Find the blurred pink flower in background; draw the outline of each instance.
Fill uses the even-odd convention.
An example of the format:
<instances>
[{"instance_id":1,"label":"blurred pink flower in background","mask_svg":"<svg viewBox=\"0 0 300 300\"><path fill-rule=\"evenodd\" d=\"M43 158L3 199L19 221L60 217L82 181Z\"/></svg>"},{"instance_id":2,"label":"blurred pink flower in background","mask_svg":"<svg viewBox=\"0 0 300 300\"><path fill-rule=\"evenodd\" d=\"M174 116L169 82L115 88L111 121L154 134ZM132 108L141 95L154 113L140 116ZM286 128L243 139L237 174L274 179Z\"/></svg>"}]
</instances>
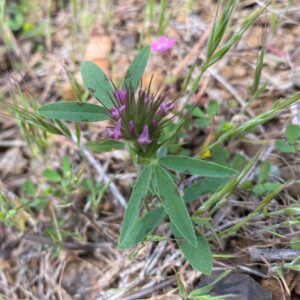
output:
<instances>
[{"instance_id":1,"label":"blurred pink flower in background","mask_svg":"<svg viewBox=\"0 0 300 300\"><path fill-rule=\"evenodd\" d=\"M165 53L175 44L176 40L175 38L170 38L170 39L166 36L165 35L160 37L155 41L151 42L150 46L152 51L152 52L157 53Z\"/></svg>"}]
</instances>

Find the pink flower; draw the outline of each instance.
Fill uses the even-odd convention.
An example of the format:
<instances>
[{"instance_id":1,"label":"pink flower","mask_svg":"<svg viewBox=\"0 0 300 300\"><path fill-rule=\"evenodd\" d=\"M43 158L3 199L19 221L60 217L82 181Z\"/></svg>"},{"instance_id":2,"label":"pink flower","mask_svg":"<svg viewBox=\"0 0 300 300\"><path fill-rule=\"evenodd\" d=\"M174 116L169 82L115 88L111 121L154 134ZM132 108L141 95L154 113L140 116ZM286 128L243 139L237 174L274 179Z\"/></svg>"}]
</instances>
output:
<instances>
[{"instance_id":1,"label":"pink flower","mask_svg":"<svg viewBox=\"0 0 300 300\"><path fill-rule=\"evenodd\" d=\"M169 39L166 35L159 37L157 41L152 41L150 45L152 52L157 53L165 53L175 44L176 40L173 38Z\"/></svg>"},{"instance_id":2,"label":"pink flower","mask_svg":"<svg viewBox=\"0 0 300 300\"><path fill-rule=\"evenodd\" d=\"M161 104L159 108L159 111L157 111L161 114L166 114L170 111L175 107L175 104L171 102L167 102L165 101L162 103Z\"/></svg>"},{"instance_id":3,"label":"pink flower","mask_svg":"<svg viewBox=\"0 0 300 300\"><path fill-rule=\"evenodd\" d=\"M121 137L121 118L119 118L117 122L114 130L110 129L110 128L106 131L108 131L108 136L115 140L119 140Z\"/></svg>"},{"instance_id":4,"label":"pink flower","mask_svg":"<svg viewBox=\"0 0 300 300\"><path fill-rule=\"evenodd\" d=\"M149 136L148 126L146 124L143 129L143 130L142 134L138 137L137 142L142 145L144 144L148 144L152 143L152 141Z\"/></svg>"},{"instance_id":5,"label":"pink flower","mask_svg":"<svg viewBox=\"0 0 300 300\"><path fill-rule=\"evenodd\" d=\"M127 91L124 89L117 89L114 93L114 95L121 104L125 104L126 102L127 95Z\"/></svg>"},{"instance_id":6,"label":"pink flower","mask_svg":"<svg viewBox=\"0 0 300 300\"><path fill-rule=\"evenodd\" d=\"M119 119L120 117L120 113L125 110L126 106L124 105L120 106L119 108L115 108L115 107L111 109L110 110L111 114L114 119Z\"/></svg>"}]
</instances>

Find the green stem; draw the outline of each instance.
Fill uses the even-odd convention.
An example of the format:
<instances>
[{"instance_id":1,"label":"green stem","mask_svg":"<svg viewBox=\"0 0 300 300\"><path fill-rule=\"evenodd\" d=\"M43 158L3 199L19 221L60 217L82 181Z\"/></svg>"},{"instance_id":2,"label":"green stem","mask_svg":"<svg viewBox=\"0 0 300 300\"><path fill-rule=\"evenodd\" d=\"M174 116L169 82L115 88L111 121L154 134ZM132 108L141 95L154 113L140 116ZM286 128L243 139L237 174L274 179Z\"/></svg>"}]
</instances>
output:
<instances>
[{"instance_id":1,"label":"green stem","mask_svg":"<svg viewBox=\"0 0 300 300\"><path fill-rule=\"evenodd\" d=\"M226 237L230 236L235 235L240 228L241 228L248 222L255 217L260 214L260 212L264 210L271 201L290 183L286 183L288 184L283 184L281 185L272 192L266 196L265 197L260 203L258 207L237 224L231 227L224 231L218 233L218 236L223 238Z\"/></svg>"},{"instance_id":2,"label":"green stem","mask_svg":"<svg viewBox=\"0 0 300 300\"><path fill-rule=\"evenodd\" d=\"M224 205L224 204L227 200L228 197L234 190L241 181L248 173L251 169L257 160L262 151L262 149L260 149L256 154L248 163L240 173L235 177L229 180L220 190L216 192L207 200L202 204L200 208L196 211L195 216L200 215L207 211L211 208L216 204L217 204L214 210L218 209L219 208Z\"/></svg>"}]
</instances>

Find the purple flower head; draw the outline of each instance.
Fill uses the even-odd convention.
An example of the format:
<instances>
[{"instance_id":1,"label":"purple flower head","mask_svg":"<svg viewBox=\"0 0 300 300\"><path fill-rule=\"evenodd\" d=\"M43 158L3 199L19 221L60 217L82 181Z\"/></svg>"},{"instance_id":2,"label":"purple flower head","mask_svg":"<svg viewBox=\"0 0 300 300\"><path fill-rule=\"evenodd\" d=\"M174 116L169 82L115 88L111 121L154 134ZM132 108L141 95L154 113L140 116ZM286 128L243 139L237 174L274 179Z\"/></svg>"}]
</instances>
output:
<instances>
[{"instance_id":1,"label":"purple flower head","mask_svg":"<svg viewBox=\"0 0 300 300\"><path fill-rule=\"evenodd\" d=\"M119 119L120 117L121 112L125 110L126 106L124 105L122 105L118 108L112 107L114 108L110 109L111 114L114 119Z\"/></svg>"},{"instance_id":2,"label":"purple flower head","mask_svg":"<svg viewBox=\"0 0 300 300\"><path fill-rule=\"evenodd\" d=\"M142 134L138 137L137 142L142 145L144 145L151 144L152 142L152 141L149 136L149 132L148 127L146 124L143 129L143 130Z\"/></svg>"},{"instance_id":3,"label":"purple flower head","mask_svg":"<svg viewBox=\"0 0 300 300\"><path fill-rule=\"evenodd\" d=\"M165 101L161 103L159 107L159 111L157 111L161 114L166 114L172 110L175 106L176 105L172 102L167 102Z\"/></svg>"},{"instance_id":4,"label":"purple flower head","mask_svg":"<svg viewBox=\"0 0 300 300\"><path fill-rule=\"evenodd\" d=\"M173 121L171 113L175 106L175 100L172 102L172 95L166 90L161 92L159 91L153 94L150 92L151 81L146 88L141 87L136 93L132 86L127 86L124 94L126 97L120 98L121 93L119 93L120 89L115 91L114 107L110 108L108 112L115 125L107 130L108 136L112 139L117 140L121 139L129 143L130 147L139 157L147 159L155 157L157 151L161 145L160 142L161 137L165 134L164 128Z\"/></svg>"},{"instance_id":5,"label":"purple flower head","mask_svg":"<svg viewBox=\"0 0 300 300\"><path fill-rule=\"evenodd\" d=\"M109 128L108 131L108 136L115 140L119 140L121 137L121 119L120 117L117 121L116 125L114 129L115 130L113 130Z\"/></svg>"},{"instance_id":6,"label":"purple flower head","mask_svg":"<svg viewBox=\"0 0 300 300\"><path fill-rule=\"evenodd\" d=\"M175 44L176 40L177 39L173 38L169 39L166 35L159 37L158 40L151 42L150 46L152 51L152 52L157 53L165 53Z\"/></svg>"},{"instance_id":7,"label":"purple flower head","mask_svg":"<svg viewBox=\"0 0 300 300\"><path fill-rule=\"evenodd\" d=\"M126 89L117 89L114 93L114 95L121 104L125 104L126 103L127 93Z\"/></svg>"}]
</instances>

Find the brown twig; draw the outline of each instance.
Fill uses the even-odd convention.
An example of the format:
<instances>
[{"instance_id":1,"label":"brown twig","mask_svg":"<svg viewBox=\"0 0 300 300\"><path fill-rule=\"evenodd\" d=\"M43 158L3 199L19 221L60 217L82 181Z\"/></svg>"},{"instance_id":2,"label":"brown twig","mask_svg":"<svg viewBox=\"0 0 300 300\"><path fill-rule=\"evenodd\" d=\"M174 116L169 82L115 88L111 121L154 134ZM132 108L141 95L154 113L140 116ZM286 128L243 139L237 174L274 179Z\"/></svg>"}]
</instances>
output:
<instances>
[{"instance_id":1,"label":"brown twig","mask_svg":"<svg viewBox=\"0 0 300 300\"><path fill-rule=\"evenodd\" d=\"M106 242L92 243L87 243L67 242L62 242L58 244L53 241L52 239L41 236L28 233L25 233L22 238L26 240L41 244L47 245L53 247L60 246L68 250L74 250L91 251L104 247L106 248L111 246L111 244Z\"/></svg>"},{"instance_id":2,"label":"brown twig","mask_svg":"<svg viewBox=\"0 0 300 300\"><path fill-rule=\"evenodd\" d=\"M123 300L137 300L154 293L156 291L160 290L169 286L175 283L177 279L173 278L168 280L167 280L157 284L158 285L148 287L132 294L127 297L123 298Z\"/></svg>"}]
</instances>

